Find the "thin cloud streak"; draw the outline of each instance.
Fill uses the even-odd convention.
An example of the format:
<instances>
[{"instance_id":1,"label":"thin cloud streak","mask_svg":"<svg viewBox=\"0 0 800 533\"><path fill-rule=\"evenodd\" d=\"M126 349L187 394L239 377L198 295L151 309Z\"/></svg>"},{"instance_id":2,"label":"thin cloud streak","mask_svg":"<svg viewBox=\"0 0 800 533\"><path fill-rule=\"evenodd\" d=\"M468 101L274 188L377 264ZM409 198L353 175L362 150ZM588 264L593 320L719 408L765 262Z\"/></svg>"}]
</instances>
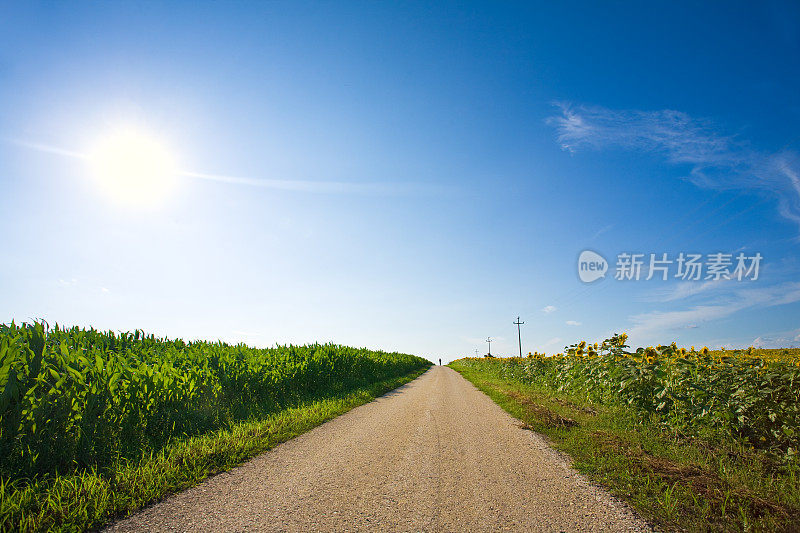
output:
<instances>
[{"instance_id":1,"label":"thin cloud streak","mask_svg":"<svg viewBox=\"0 0 800 533\"><path fill-rule=\"evenodd\" d=\"M28 149L75 159L88 160L89 156L83 153L66 149L45 144L14 139L3 139L4 142Z\"/></svg>"},{"instance_id":2,"label":"thin cloud streak","mask_svg":"<svg viewBox=\"0 0 800 533\"><path fill-rule=\"evenodd\" d=\"M547 118L547 122L556 128L558 142L562 149L574 153L582 149L598 150L615 147L661 154L672 164L686 164L691 166L688 179L699 187L718 190L753 190L768 194L777 201L779 215L800 226L800 157L797 152L785 149L770 153L753 149L748 142L736 136L720 134L713 122L692 117L685 113L671 110L651 111L625 110L612 110L600 107L573 105L566 103L556 103L561 114Z\"/></svg>"},{"instance_id":3,"label":"thin cloud streak","mask_svg":"<svg viewBox=\"0 0 800 533\"><path fill-rule=\"evenodd\" d=\"M418 192L432 191L436 188L420 183L362 182L351 182L265 179L193 172L180 172L181 176L216 182L289 191L330 194L364 194L387 195L408 194Z\"/></svg>"},{"instance_id":4,"label":"thin cloud streak","mask_svg":"<svg viewBox=\"0 0 800 533\"><path fill-rule=\"evenodd\" d=\"M591 237L590 241L593 241L605 233L606 233L614 228L615 226L614 224L610 224L601 228Z\"/></svg>"},{"instance_id":5,"label":"thin cloud streak","mask_svg":"<svg viewBox=\"0 0 800 533\"><path fill-rule=\"evenodd\" d=\"M181 171L177 174L184 177L222 183L288 191L327 194L402 195L407 194L430 193L440 193L445 191L441 186L417 182L353 182L298 180L266 179L187 171ZM80 152L40 143L11 139L3 139L4 142L35 151L86 161L90 159L89 155Z\"/></svg>"}]
</instances>

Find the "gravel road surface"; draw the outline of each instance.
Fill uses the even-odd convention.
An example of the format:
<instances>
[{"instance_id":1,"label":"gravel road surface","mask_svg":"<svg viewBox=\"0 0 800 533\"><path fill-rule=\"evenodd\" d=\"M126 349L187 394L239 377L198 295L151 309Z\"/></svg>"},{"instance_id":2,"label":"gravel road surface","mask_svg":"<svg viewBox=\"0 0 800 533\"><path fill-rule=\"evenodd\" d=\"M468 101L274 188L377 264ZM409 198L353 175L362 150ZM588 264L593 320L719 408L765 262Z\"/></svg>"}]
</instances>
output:
<instances>
[{"instance_id":1,"label":"gravel road surface","mask_svg":"<svg viewBox=\"0 0 800 533\"><path fill-rule=\"evenodd\" d=\"M519 427L517 422L452 369L435 366L418 379L370 403L357 408L246 463L112 525L108 531L583 531L649 531L648 527L624 505L590 484L535 434Z\"/></svg>"}]
</instances>

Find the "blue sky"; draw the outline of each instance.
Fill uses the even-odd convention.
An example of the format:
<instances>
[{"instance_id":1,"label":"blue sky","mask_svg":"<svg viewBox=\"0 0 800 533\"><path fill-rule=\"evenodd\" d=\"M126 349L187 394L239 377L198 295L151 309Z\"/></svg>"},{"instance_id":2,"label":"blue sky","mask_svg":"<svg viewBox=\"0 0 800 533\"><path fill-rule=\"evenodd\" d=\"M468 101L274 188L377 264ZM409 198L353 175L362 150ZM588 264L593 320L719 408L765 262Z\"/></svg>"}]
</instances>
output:
<instances>
[{"instance_id":1,"label":"blue sky","mask_svg":"<svg viewBox=\"0 0 800 533\"><path fill-rule=\"evenodd\" d=\"M560 351L565 344L627 330L636 345L787 346L800 345L800 8L796 3L660 4L545 3L513 6L455 3L82 3L13 2L0 5L0 218L4 232L0 269L0 322L44 317L47 321L118 330L142 329L171 337L221 339L259 345L326 341L409 352L445 360L484 351L490 335L494 354L517 351L514 318L522 317L523 351ZM178 176L169 192L152 204L131 202L90 170L92 148L122 129L133 129L157 143L174 160ZM615 257L620 253L761 253L763 260L757 281L614 280ZM609 275L586 285L577 275L577 255L590 248L609 260Z\"/></svg>"}]
</instances>

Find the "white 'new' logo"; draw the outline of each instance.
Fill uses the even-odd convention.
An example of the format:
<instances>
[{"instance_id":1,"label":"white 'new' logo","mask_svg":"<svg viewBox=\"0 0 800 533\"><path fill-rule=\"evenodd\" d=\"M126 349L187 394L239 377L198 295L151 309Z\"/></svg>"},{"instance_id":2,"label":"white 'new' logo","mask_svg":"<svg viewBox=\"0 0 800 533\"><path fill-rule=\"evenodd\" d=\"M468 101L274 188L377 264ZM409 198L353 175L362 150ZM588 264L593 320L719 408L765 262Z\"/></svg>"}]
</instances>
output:
<instances>
[{"instance_id":1,"label":"white 'new' logo","mask_svg":"<svg viewBox=\"0 0 800 533\"><path fill-rule=\"evenodd\" d=\"M581 281L586 283L590 283L604 277L608 267L607 261L600 255L595 252L588 250L584 250L580 255L578 261L578 274Z\"/></svg>"}]
</instances>

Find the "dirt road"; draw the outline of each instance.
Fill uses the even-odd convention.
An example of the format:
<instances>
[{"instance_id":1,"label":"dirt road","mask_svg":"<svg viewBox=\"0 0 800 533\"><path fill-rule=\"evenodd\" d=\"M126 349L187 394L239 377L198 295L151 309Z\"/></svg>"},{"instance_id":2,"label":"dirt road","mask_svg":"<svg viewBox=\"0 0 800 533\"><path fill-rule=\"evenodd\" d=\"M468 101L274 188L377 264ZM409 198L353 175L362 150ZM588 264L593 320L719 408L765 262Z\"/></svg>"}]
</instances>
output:
<instances>
[{"instance_id":1,"label":"dirt road","mask_svg":"<svg viewBox=\"0 0 800 533\"><path fill-rule=\"evenodd\" d=\"M282 445L225 474L218 475L197 486L113 525L111 531L604 531L647 531L647 526L622 505L600 490L589 485L535 434L517 427L516 421L454 371L446 367L434 367L417 380Z\"/></svg>"}]
</instances>

